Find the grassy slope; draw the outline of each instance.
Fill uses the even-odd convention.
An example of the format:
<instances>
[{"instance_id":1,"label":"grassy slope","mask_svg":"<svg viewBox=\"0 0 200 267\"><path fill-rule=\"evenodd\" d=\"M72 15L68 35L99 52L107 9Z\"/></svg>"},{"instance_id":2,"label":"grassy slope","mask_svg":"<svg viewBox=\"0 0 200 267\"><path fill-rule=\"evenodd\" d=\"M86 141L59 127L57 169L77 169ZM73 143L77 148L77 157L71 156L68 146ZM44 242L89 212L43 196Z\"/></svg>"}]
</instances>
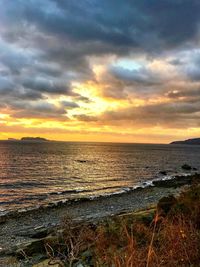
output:
<instances>
[{"instance_id":1,"label":"grassy slope","mask_svg":"<svg viewBox=\"0 0 200 267\"><path fill-rule=\"evenodd\" d=\"M150 210L143 213L117 216L97 224L73 225L69 219L66 219L64 223L64 231L56 238L46 243L46 248L49 258L54 259L59 259L61 266L76 266L77 262L81 263L84 266L103 266L108 267L112 266L121 267L132 267L181 266L200 266L200 185L192 185L192 186L180 195L178 199L172 197L164 198L159 202L156 210Z\"/></svg>"}]
</instances>

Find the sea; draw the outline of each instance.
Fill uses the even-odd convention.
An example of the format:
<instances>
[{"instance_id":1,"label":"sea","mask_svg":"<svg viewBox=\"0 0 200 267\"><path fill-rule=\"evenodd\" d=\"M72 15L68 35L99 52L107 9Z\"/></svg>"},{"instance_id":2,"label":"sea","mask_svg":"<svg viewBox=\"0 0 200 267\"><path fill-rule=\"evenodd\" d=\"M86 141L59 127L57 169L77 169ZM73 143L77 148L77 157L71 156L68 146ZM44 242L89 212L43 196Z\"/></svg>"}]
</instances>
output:
<instances>
[{"instance_id":1,"label":"sea","mask_svg":"<svg viewBox=\"0 0 200 267\"><path fill-rule=\"evenodd\" d=\"M139 187L153 186L152 181L162 179L172 179L177 175L187 175L200 170L200 146L180 145L140 144L105 143L83 142L56 142L0 141L0 215L10 212L36 208L54 203L65 202L82 198L87 198L91 199L115 194L119 194L133 190ZM181 168L183 164L188 164L197 169L190 171L185 171ZM166 171L168 175L163 175L161 171Z\"/></svg>"}]
</instances>

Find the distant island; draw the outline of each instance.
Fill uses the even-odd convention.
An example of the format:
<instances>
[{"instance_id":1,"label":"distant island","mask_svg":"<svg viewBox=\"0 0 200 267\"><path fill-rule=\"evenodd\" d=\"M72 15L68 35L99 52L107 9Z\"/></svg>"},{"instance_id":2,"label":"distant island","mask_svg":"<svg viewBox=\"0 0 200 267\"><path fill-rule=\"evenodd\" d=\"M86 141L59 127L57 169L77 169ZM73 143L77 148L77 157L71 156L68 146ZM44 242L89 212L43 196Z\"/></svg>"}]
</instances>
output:
<instances>
[{"instance_id":1,"label":"distant island","mask_svg":"<svg viewBox=\"0 0 200 267\"><path fill-rule=\"evenodd\" d=\"M23 137L22 136L21 141L29 141L44 142L49 141L49 140L44 138L38 137Z\"/></svg>"},{"instance_id":2,"label":"distant island","mask_svg":"<svg viewBox=\"0 0 200 267\"><path fill-rule=\"evenodd\" d=\"M45 138L39 137L23 137L19 140L19 139L12 138L8 138L8 141L28 141L41 142L47 142L51 141Z\"/></svg>"},{"instance_id":3,"label":"distant island","mask_svg":"<svg viewBox=\"0 0 200 267\"><path fill-rule=\"evenodd\" d=\"M176 144L174 145L178 144L193 145L200 145L200 138L192 138L194 139L189 139L182 141L176 141L169 143L173 145Z\"/></svg>"}]
</instances>

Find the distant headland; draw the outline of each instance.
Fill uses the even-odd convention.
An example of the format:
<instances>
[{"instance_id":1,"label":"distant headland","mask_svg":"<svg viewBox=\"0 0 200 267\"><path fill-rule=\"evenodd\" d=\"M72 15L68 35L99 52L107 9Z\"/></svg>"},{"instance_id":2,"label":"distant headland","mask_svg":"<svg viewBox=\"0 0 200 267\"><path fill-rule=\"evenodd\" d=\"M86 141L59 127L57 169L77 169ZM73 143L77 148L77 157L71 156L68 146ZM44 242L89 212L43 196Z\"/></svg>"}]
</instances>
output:
<instances>
[{"instance_id":1,"label":"distant headland","mask_svg":"<svg viewBox=\"0 0 200 267\"><path fill-rule=\"evenodd\" d=\"M176 141L169 143L173 145L176 144L174 145L178 144L193 145L200 145L200 138L192 138L194 139L189 139L182 141Z\"/></svg>"},{"instance_id":2,"label":"distant headland","mask_svg":"<svg viewBox=\"0 0 200 267\"><path fill-rule=\"evenodd\" d=\"M19 139L9 138L8 141L30 141L33 142L31 141L38 142L47 142L51 141L45 138L39 137L22 137L22 138L18 140Z\"/></svg>"}]
</instances>

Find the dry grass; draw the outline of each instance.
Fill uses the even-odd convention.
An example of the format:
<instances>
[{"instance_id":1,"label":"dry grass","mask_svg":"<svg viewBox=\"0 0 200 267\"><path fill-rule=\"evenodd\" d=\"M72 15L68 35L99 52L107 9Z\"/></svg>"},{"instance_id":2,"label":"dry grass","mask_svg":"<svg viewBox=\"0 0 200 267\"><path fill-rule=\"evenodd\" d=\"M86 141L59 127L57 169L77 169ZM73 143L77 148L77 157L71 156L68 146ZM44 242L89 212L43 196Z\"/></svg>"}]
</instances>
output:
<instances>
[{"instance_id":1,"label":"dry grass","mask_svg":"<svg viewBox=\"0 0 200 267\"><path fill-rule=\"evenodd\" d=\"M76 262L81 261L85 266L108 267L159 267L163 266L170 267L178 266L187 267L185 266L195 267L200 266L200 187L196 185L192 187L181 195L177 201L170 207L169 211L166 215L158 208L153 221L149 224L133 216L125 217L117 217L100 224L96 226L92 225L72 225L69 219L65 221L64 231L57 242L49 245L48 254L53 258L58 258L63 261L64 266L72 266Z\"/></svg>"}]
</instances>

